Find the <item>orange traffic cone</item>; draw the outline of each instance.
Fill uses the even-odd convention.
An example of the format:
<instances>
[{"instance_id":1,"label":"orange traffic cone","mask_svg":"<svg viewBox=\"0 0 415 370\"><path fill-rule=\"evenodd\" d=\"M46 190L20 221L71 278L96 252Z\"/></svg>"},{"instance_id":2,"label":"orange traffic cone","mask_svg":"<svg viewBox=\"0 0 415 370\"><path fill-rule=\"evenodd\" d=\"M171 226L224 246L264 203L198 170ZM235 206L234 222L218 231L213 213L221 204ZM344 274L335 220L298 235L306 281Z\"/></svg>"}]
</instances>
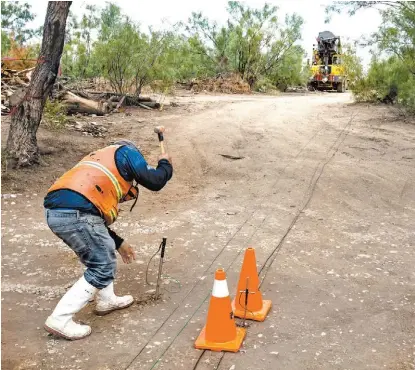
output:
<instances>
[{"instance_id":1,"label":"orange traffic cone","mask_svg":"<svg viewBox=\"0 0 415 370\"><path fill-rule=\"evenodd\" d=\"M264 321L271 308L272 302L269 300L263 300L261 292L259 290L259 279L256 265L255 248L248 248L245 253L237 289L237 294L232 304L235 317L258 321ZM248 297L246 295L246 289L248 289ZM248 304L245 304L247 298L248 298Z\"/></svg>"},{"instance_id":2,"label":"orange traffic cone","mask_svg":"<svg viewBox=\"0 0 415 370\"><path fill-rule=\"evenodd\" d=\"M246 330L243 328L236 327L235 321L232 310L230 297L226 280L226 275L224 269L217 269L215 275L215 279L209 306L206 325L205 325L195 343L195 348L200 349L206 349L214 351L224 351L237 352L241 345L246 334Z\"/></svg>"}]
</instances>

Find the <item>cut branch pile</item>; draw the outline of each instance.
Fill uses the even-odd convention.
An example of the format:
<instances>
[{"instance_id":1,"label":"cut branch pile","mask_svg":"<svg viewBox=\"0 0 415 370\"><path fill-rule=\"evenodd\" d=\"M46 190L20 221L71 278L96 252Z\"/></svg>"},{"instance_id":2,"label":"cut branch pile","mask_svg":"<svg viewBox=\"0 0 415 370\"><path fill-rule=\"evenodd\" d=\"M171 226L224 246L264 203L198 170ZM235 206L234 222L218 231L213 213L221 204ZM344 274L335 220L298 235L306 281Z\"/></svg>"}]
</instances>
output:
<instances>
[{"instance_id":1,"label":"cut branch pile","mask_svg":"<svg viewBox=\"0 0 415 370\"><path fill-rule=\"evenodd\" d=\"M141 97L133 95L125 95L112 92L100 92L89 90L84 90L85 87L93 89L94 87L91 81L87 85L78 83L70 83L66 78L59 78L55 85L50 98L53 100L58 100L65 104L68 114L85 114L101 116L111 113L119 113L123 106L136 106L151 110L160 108L160 104L148 97ZM24 99L31 75L35 67L21 70L2 69L1 76L1 111L2 115L7 115L11 113L13 107L17 106Z\"/></svg>"},{"instance_id":2,"label":"cut branch pile","mask_svg":"<svg viewBox=\"0 0 415 370\"><path fill-rule=\"evenodd\" d=\"M242 79L238 74L231 73L229 74L220 74L213 78L198 79L194 80L190 83L189 88L195 92L204 92L202 91L225 93L232 94L248 94L251 92L249 84Z\"/></svg>"},{"instance_id":3,"label":"cut branch pile","mask_svg":"<svg viewBox=\"0 0 415 370\"><path fill-rule=\"evenodd\" d=\"M9 114L12 106L17 104L23 99L25 92L25 88L29 85L31 74L34 69L34 67L25 69L19 71L11 69L2 69L1 74L1 115Z\"/></svg>"},{"instance_id":4,"label":"cut branch pile","mask_svg":"<svg viewBox=\"0 0 415 370\"><path fill-rule=\"evenodd\" d=\"M67 106L68 114L75 114L79 113L84 114L94 114L101 116L110 113L118 113L125 106L140 106L144 105L146 109L155 109L160 107L160 104L147 97L140 97L133 95L128 95L111 92L87 90L82 88L86 85L75 84L71 84L66 85L63 80L56 84L56 87L53 92L53 98L61 101ZM69 86L73 87L70 90Z\"/></svg>"}]
</instances>

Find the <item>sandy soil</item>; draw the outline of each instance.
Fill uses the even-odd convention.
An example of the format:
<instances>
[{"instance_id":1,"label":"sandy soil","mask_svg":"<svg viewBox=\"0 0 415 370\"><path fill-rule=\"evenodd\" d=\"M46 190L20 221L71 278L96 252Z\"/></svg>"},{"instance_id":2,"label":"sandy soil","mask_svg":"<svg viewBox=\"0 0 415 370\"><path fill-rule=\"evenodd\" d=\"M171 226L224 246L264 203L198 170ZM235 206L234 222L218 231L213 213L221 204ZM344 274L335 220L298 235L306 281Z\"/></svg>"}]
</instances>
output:
<instances>
[{"instance_id":1,"label":"sandy soil","mask_svg":"<svg viewBox=\"0 0 415 370\"><path fill-rule=\"evenodd\" d=\"M58 132L39 130L39 143L44 153L45 164L35 169L7 173L2 182L2 369L222 369L413 369L415 360L415 124L401 119L391 108L352 104L350 94L330 94L284 95L278 97L201 95L174 98L180 106L161 112L135 110L103 118L88 118L105 124L110 129L107 138L96 139L68 131ZM54 179L77 162L83 155L117 137L130 137L138 142L152 164L159 153L153 127L156 123L166 125L168 147L174 158L175 174L170 184L158 194L142 190L138 205L131 214L126 207L115 227L137 250L138 260L130 266L119 263L116 292L133 294L139 302L128 309L101 318L92 314L93 304L84 309L76 318L91 325L94 333L85 340L73 342L55 339L42 330L43 323L63 293L81 274L82 268L70 250L51 233L44 221L42 203L45 192ZM234 297L244 249L249 245L255 246L264 297L273 301L273 308L265 323L251 323L242 351L236 354L195 351L193 344L204 323L215 269L220 266L227 270L229 290ZM153 287L145 284L145 270L150 257L156 250L163 235L168 237L164 272L166 276L162 299L155 302L150 299ZM2 142L6 139L8 120L2 119ZM156 269L152 263L149 280L155 281ZM238 160L228 159L220 154L244 157Z\"/></svg>"}]
</instances>

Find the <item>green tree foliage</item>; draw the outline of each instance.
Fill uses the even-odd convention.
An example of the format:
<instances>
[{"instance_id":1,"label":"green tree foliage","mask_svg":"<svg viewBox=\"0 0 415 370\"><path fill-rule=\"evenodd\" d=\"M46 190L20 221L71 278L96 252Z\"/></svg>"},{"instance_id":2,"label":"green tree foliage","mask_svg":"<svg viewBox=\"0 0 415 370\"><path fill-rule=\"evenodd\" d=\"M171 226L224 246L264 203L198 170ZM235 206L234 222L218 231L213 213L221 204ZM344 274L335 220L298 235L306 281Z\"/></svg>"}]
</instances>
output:
<instances>
[{"instance_id":1,"label":"green tree foliage","mask_svg":"<svg viewBox=\"0 0 415 370\"><path fill-rule=\"evenodd\" d=\"M367 75L356 83L353 89L353 93L358 101L383 101L387 102L394 99L394 94L397 93L397 101L405 107L411 112L415 114L415 89L413 76L409 73L406 65L396 56L392 56L386 59L381 59L374 57L372 61Z\"/></svg>"},{"instance_id":2,"label":"green tree foliage","mask_svg":"<svg viewBox=\"0 0 415 370\"><path fill-rule=\"evenodd\" d=\"M228 71L228 59L227 57L230 38L229 28L219 27L216 22L212 22L200 13L193 12L191 17L188 20L188 24L184 26L190 36L188 40L191 52L203 57L199 61L203 61L210 74Z\"/></svg>"},{"instance_id":3,"label":"green tree foliage","mask_svg":"<svg viewBox=\"0 0 415 370\"><path fill-rule=\"evenodd\" d=\"M124 93L132 91L139 96L143 86L159 79L169 82L174 74L174 68L178 61L174 59L174 46L177 41L172 31L157 32L150 29L148 33L141 32L140 27L127 17L123 16L113 3L108 5L101 14L102 23L101 28L102 33L96 43L93 58L96 64L100 65L103 76L109 79L111 85L117 92Z\"/></svg>"},{"instance_id":4,"label":"green tree foliage","mask_svg":"<svg viewBox=\"0 0 415 370\"><path fill-rule=\"evenodd\" d=\"M183 81L195 78L203 78L215 75L216 73L220 73L220 69L210 55L206 54L203 49L204 45L197 36L187 37L176 35L172 40L171 46L166 53L162 55L162 59L169 70L174 69L174 74L177 80Z\"/></svg>"},{"instance_id":5,"label":"green tree foliage","mask_svg":"<svg viewBox=\"0 0 415 370\"><path fill-rule=\"evenodd\" d=\"M105 8L101 10L100 22L100 26L99 39L102 41L108 41L115 36L122 24L125 18L122 14L120 7L113 3L107 2Z\"/></svg>"},{"instance_id":6,"label":"green tree foliage","mask_svg":"<svg viewBox=\"0 0 415 370\"><path fill-rule=\"evenodd\" d=\"M74 31L78 29L78 21L75 15L70 11L67 21L65 33L65 43L61 59L61 66L63 74L67 76L77 76L80 74L76 71L78 70L77 55L77 50L76 46L77 42L77 38Z\"/></svg>"},{"instance_id":7,"label":"green tree foliage","mask_svg":"<svg viewBox=\"0 0 415 370\"><path fill-rule=\"evenodd\" d=\"M378 46L380 56L373 58L367 75L355 84L354 91L357 98L361 100L374 100L397 94L397 101L415 112L415 1L340 1L326 8L328 16L334 12L347 11L349 15L353 15L361 9L377 7L381 13L382 21L378 31L371 36L370 44Z\"/></svg>"},{"instance_id":8,"label":"green tree foliage","mask_svg":"<svg viewBox=\"0 0 415 370\"><path fill-rule=\"evenodd\" d=\"M294 82L291 77L294 70L296 74L295 78L301 75L301 63L304 52L296 43L301 37L302 18L295 14L286 17L283 23L279 22L277 15L278 7L266 4L260 9L251 8L237 1L229 1L227 10L229 15L226 27L219 27L215 22L211 22L200 13L193 13L186 28L190 35L189 41L194 53L206 56L210 63L211 71L217 73L230 71L239 73L252 87L258 80L271 79L277 75L287 81ZM282 76L284 71L289 72L287 76ZM287 63L292 63L290 68ZM273 83L279 83L274 79Z\"/></svg>"},{"instance_id":9,"label":"green tree foliage","mask_svg":"<svg viewBox=\"0 0 415 370\"><path fill-rule=\"evenodd\" d=\"M268 76L269 80L273 81L274 85L281 91L285 91L290 85L302 85L306 83L308 76L308 67L303 65L304 50L299 46L297 45L291 48L290 52L284 54L278 64L273 68L271 70Z\"/></svg>"},{"instance_id":10,"label":"green tree foliage","mask_svg":"<svg viewBox=\"0 0 415 370\"><path fill-rule=\"evenodd\" d=\"M92 58L94 45L93 34L97 31L100 24L99 10L96 6L90 5L86 5L86 12L82 17L80 21L71 13L69 16L67 24L65 45L62 58L63 72L68 75L81 78L92 77L99 74L99 68L93 64Z\"/></svg>"},{"instance_id":11,"label":"green tree foliage","mask_svg":"<svg viewBox=\"0 0 415 370\"><path fill-rule=\"evenodd\" d=\"M93 32L98 28L100 19L98 15L98 10L96 6L92 5L86 5L86 14L84 14L80 22L79 27L79 46L80 50L78 52L79 57L80 73L80 77L86 77L94 74L93 69L90 64L92 55L93 39Z\"/></svg>"},{"instance_id":12,"label":"green tree foliage","mask_svg":"<svg viewBox=\"0 0 415 370\"><path fill-rule=\"evenodd\" d=\"M143 86L159 78L165 81L172 81L172 77L180 75L174 71L176 66L186 67L184 63L180 64L178 59L183 60L184 51L183 42L179 42L180 38L174 36L173 32L156 32L150 29L147 33L141 31L139 25L123 14L118 6L112 3L106 3L105 7L100 10L94 6L86 6L86 12L79 21L71 14L67 28L66 43L62 60L65 74L76 78L95 77L99 76L107 79L114 90L121 93L132 92L139 94Z\"/></svg>"},{"instance_id":13,"label":"green tree foliage","mask_svg":"<svg viewBox=\"0 0 415 370\"><path fill-rule=\"evenodd\" d=\"M394 6L388 8L382 12L383 22L378 32L374 36L379 48L384 51L397 57L407 68L412 75L415 75L415 2L409 1L401 4L399 7Z\"/></svg>"},{"instance_id":14,"label":"green tree foliage","mask_svg":"<svg viewBox=\"0 0 415 370\"><path fill-rule=\"evenodd\" d=\"M1 1L1 24L2 32L10 36L12 33L16 42L22 44L28 40L35 35L36 31L35 30L26 28L27 23L31 21L35 18L35 14L31 12L31 5L27 3L23 3L15 1Z\"/></svg>"},{"instance_id":15,"label":"green tree foliage","mask_svg":"<svg viewBox=\"0 0 415 370\"><path fill-rule=\"evenodd\" d=\"M229 18L225 25L220 26L207 18L201 13L192 13L188 21L164 31L144 30L123 13L116 4L107 2L102 10L88 5L80 21L71 15L68 23L65 48L62 59L64 73L77 78L101 76L108 79L113 89L119 92L133 92L140 94L142 87L155 81L165 87L178 80L215 76L222 73L239 73L253 88L258 80L264 81L273 86L284 86L303 82L304 77L302 61L305 53L296 43L301 37L301 27L304 21L297 15L290 15L279 21L277 15L278 11L277 7L266 4L261 8L254 9L235 1L229 1L227 7Z\"/></svg>"},{"instance_id":16,"label":"green tree foliage","mask_svg":"<svg viewBox=\"0 0 415 370\"><path fill-rule=\"evenodd\" d=\"M356 50L351 44L343 44L342 49L342 62L345 68L345 73L347 77L348 81L348 88L353 89L356 85L363 77L363 67L362 63L361 58L357 57Z\"/></svg>"},{"instance_id":17,"label":"green tree foliage","mask_svg":"<svg viewBox=\"0 0 415 370\"><path fill-rule=\"evenodd\" d=\"M97 42L94 57L98 59L102 67L103 77L108 78L113 89L118 92L125 93L131 88L135 69L133 63L136 48L139 48L142 40L136 27L128 21L112 30L112 36L108 40L105 35L104 40Z\"/></svg>"},{"instance_id":18,"label":"green tree foliage","mask_svg":"<svg viewBox=\"0 0 415 370\"><path fill-rule=\"evenodd\" d=\"M1 33L1 52L2 56L6 55L9 50L10 50L11 44L10 39L8 35L5 31L2 30Z\"/></svg>"},{"instance_id":19,"label":"green tree foliage","mask_svg":"<svg viewBox=\"0 0 415 370\"><path fill-rule=\"evenodd\" d=\"M1 1L1 52L3 56L10 50L11 44L11 40L21 46L26 42L39 33L40 29L36 30L27 28L27 23L31 21L35 18L35 14L31 10L31 4L12 1Z\"/></svg>"}]
</instances>

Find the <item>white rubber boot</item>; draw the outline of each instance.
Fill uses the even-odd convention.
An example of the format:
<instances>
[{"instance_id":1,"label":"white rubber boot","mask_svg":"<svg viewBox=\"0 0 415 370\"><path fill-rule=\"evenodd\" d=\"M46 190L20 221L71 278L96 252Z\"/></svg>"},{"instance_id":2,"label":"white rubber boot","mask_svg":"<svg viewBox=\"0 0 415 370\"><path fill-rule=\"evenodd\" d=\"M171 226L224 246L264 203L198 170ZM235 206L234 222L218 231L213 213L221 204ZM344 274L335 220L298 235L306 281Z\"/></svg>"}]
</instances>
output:
<instances>
[{"instance_id":1,"label":"white rubber boot","mask_svg":"<svg viewBox=\"0 0 415 370\"><path fill-rule=\"evenodd\" d=\"M96 295L97 301L95 312L97 315L102 316L110 313L115 310L123 309L128 307L135 301L131 295L120 296L116 296L114 292L114 286L113 282L105 288L100 290Z\"/></svg>"},{"instance_id":2,"label":"white rubber boot","mask_svg":"<svg viewBox=\"0 0 415 370\"><path fill-rule=\"evenodd\" d=\"M88 301L94 296L98 289L89 284L85 279L83 275L66 293L58 303L55 309L46 321L44 326L45 330L54 335L70 340L74 340L81 339L87 336L91 333L91 328L87 325L76 324L72 319L73 315L78 312L87 305Z\"/></svg>"},{"instance_id":3,"label":"white rubber boot","mask_svg":"<svg viewBox=\"0 0 415 370\"><path fill-rule=\"evenodd\" d=\"M87 269L87 268L84 264L83 265L81 261L79 261L80 269L80 274L83 275ZM89 300L88 302L90 303L94 302L94 294Z\"/></svg>"}]
</instances>

